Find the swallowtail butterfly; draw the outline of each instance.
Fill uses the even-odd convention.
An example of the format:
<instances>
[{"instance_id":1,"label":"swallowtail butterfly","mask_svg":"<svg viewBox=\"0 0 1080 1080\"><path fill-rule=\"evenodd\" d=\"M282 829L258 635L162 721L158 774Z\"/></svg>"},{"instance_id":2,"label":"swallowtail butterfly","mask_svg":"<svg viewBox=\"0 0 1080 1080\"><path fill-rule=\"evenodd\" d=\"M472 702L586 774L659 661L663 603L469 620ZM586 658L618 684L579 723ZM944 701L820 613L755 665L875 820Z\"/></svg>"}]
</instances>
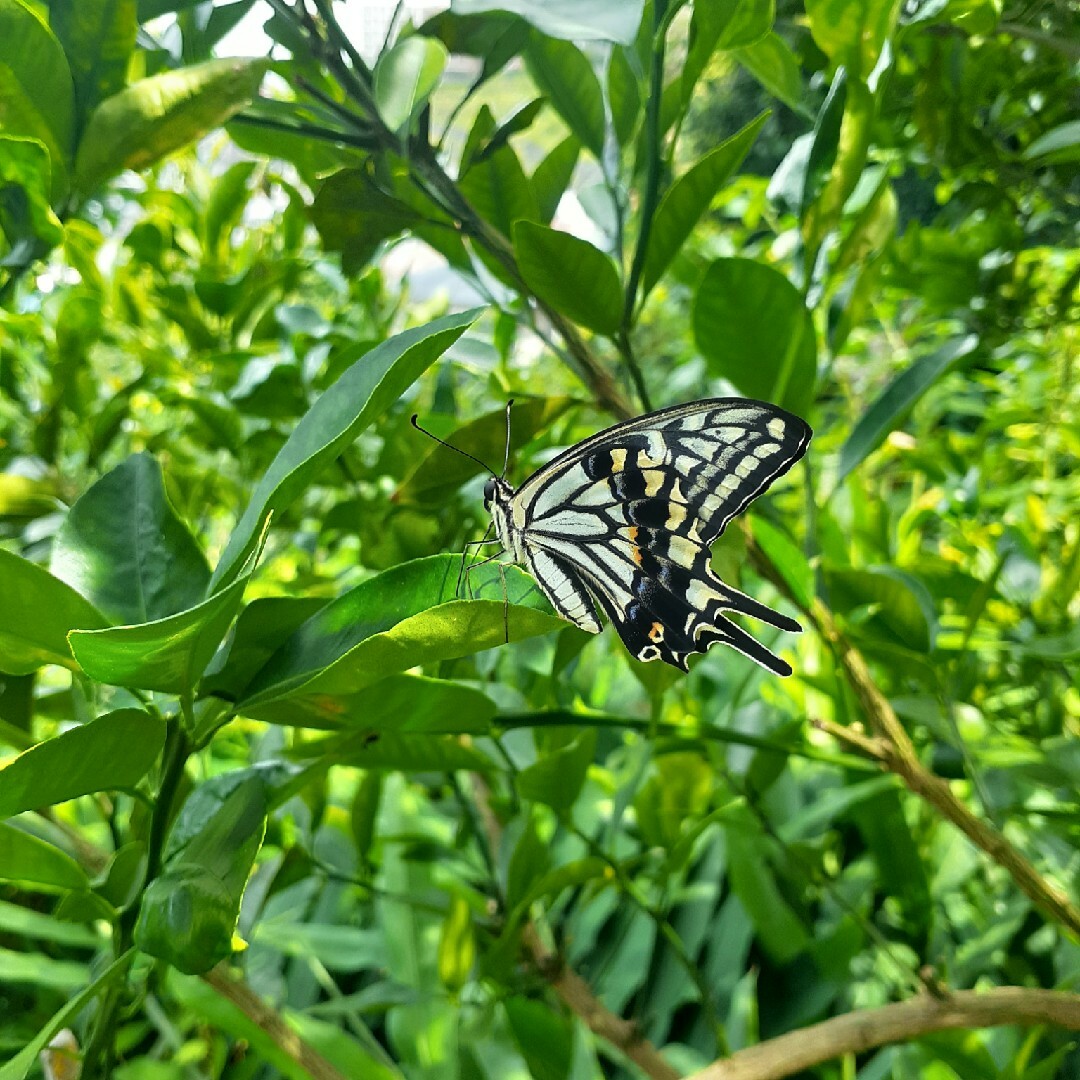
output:
<instances>
[{"instance_id":1,"label":"swallowtail butterfly","mask_svg":"<svg viewBox=\"0 0 1080 1080\"><path fill-rule=\"evenodd\" d=\"M790 666L721 613L727 611L748 615L785 631L800 632L800 624L723 583L710 567L710 547L731 520L803 456L813 432L802 419L772 405L749 399L715 398L662 409L613 426L562 452L514 490L503 477L491 477L484 487L485 504L492 515L496 536L514 561L527 567L558 614L591 634L602 630L596 605L608 616L628 651L640 661L662 660L686 671L690 657L719 640L779 675L791 674Z\"/></svg>"}]
</instances>

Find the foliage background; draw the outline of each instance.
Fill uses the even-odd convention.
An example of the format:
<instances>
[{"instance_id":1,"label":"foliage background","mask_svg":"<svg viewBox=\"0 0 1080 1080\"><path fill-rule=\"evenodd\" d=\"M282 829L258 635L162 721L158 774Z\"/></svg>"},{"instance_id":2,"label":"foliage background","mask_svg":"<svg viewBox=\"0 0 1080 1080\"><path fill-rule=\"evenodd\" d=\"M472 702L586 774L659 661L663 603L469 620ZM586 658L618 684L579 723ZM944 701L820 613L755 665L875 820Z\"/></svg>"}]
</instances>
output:
<instances>
[{"instance_id":1,"label":"foliage background","mask_svg":"<svg viewBox=\"0 0 1080 1080\"><path fill-rule=\"evenodd\" d=\"M69 1028L88 1075L145 1078L312 1076L550 1078L684 1074L813 1022L913 997L1006 986L1075 992L1080 966L1077 896L1080 536L1077 425L1078 15L1065 4L965 0L688 4L490 5L474 0L416 27L403 20L373 64L344 41L331 3L269 5L270 60L215 59L221 41L254 3L0 1L0 754L0 1078L26 1076L57 1029ZM804 617L807 633L774 641L797 671L781 682L731 651L713 650L687 676L630 661L610 632L594 639L553 619L524 574L508 573L510 644L504 645L503 583L492 566L471 575L471 600L455 596L456 552L484 532L481 472L422 439L408 416L492 463L501 454L506 398L515 397L513 477L622 414L727 392L766 397L806 415L816 432L809 456L714 552L724 579ZM909 1030L899 1045L837 1052L802 1075L826 1077L1080 1077L1075 995L1069 1022L1019 1010L959 1031ZM449 269L404 278L400 265L432 250Z\"/></svg>"}]
</instances>

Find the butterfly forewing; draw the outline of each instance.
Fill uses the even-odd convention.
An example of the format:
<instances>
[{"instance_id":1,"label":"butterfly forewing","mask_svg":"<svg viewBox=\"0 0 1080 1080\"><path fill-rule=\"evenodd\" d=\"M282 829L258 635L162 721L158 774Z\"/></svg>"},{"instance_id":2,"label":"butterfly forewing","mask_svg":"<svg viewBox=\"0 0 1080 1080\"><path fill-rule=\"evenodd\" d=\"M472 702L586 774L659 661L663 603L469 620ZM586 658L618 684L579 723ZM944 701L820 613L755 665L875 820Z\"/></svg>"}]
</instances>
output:
<instances>
[{"instance_id":1,"label":"butterfly forewing","mask_svg":"<svg viewBox=\"0 0 1080 1080\"><path fill-rule=\"evenodd\" d=\"M592 633L600 630L590 592L614 624L627 649L640 660L660 659L685 669L690 656L721 640L778 674L790 674L789 666L720 613L725 609L752 616L785 630L798 631L799 624L722 583L711 570L709 546L731 520L803 455L812 433L803 420L768 404L742 399L714 399L662 410L613 427L567 450L535 473L515 494L504 484L496 494L496 522L501 538L515 556L521 553L557 612Z\"/></svg>"}]
</instances>

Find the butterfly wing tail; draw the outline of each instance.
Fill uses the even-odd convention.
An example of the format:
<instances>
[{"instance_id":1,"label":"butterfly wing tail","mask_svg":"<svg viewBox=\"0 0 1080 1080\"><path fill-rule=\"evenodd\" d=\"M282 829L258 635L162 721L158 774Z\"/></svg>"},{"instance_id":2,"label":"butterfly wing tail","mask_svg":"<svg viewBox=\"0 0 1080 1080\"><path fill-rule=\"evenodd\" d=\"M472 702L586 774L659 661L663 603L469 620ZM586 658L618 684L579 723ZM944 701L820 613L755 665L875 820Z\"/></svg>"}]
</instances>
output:
<instances>
[{"instance_id":1,"label":"butterfly wing tail","mask_svg":"<svg viewBox=\"0 0 1080 1080\"><path fill-rule=\"evenodd\" d=\"M802 625L794 619L777 611L749 596L729 586L711 574L713 587L723 598L722 608L749 616L783 631L798 633L802 631Z\"/></svg>"}]
</instances>

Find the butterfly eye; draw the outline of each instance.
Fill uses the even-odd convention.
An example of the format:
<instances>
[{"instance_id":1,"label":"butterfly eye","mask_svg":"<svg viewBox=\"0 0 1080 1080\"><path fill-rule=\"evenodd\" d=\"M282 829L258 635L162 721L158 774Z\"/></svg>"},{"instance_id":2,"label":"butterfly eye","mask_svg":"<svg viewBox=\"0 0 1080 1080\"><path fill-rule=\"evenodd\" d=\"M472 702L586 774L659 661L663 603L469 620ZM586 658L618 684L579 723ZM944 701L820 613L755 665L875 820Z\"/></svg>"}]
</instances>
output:
<instances>
[{"instance_id":1,"label":"butterfly eye","mask_svg":"<svg viewBox=\"0 0 1080 1080\"><path fill-rule=\"evenodd\" d=\"M485 482L483 493L485 507L490 507L494 498L496 484L493 477Z\"/></svg>"}]
</instances>

